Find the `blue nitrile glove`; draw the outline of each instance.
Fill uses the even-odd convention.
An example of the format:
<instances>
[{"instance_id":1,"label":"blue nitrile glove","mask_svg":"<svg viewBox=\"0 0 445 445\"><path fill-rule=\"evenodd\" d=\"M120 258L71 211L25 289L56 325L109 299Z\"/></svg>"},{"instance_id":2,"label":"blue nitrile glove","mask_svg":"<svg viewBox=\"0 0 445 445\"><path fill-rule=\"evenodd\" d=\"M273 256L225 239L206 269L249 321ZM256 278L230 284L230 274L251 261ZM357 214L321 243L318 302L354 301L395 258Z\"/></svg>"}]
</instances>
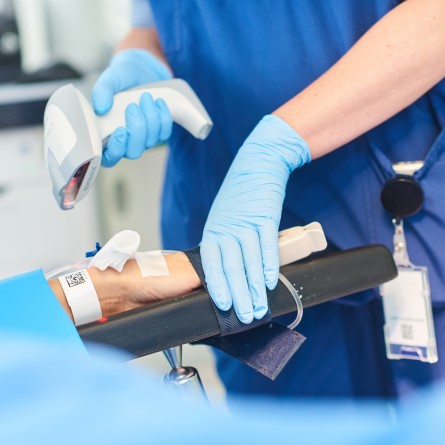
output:
<instances>
[{"instance_id":1,"label":"blue nitrile glove","mask_svg":"<svg viewBox=\"0 0 445 445\"><path fill-rule=\"evenodd\" d=\"M153 100L150 94L144 93L141 97L139 104L130 104L126 110L126 128L119 127L111 135L104 150L102 160L102 167L112 167L123 157L131 159L137 159L143 154L144 150L167 140L171 134L173 121L166 104L162 99ZM112 59L109 66L100 76L93 88L91 97L94 110L99 115L106 114L112 107L114 94L130 88L152 82L170 79L171 74L165 65L148 51L140 49L129 49L117 53Z\"/></svg>"},{"instance_id":2,"label":"blue nitrile glove","mask_svg":"<svg viewBox=\"0 0 445 445\"><path fill-rule=\"evenodd\" d=\"M260 121L239 150L227 174L210 211L204 230L201 246L201 257L208 290L217 307L226 311L233 305L238 318L245 323L250 323L254 318L259 319L265 315L268 307L265 284L271 290L277 285L279 270L278 230L287 181L291 172L311 160L309 148L305 141L285 122L277 116L267 115Z\"/></svg>"}]
</instances>

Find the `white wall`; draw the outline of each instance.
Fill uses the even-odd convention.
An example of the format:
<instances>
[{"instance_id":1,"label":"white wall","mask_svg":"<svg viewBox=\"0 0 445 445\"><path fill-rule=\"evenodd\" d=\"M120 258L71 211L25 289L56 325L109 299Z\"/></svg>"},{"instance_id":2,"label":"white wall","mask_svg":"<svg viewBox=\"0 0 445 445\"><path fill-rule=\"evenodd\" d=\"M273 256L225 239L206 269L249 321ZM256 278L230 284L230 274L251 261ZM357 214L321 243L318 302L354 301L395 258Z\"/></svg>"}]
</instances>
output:
<instances>
[{"instance_id":1,"label":"white wall","mask_svg":"<svg viewBox=\"0 0 445 445\"><path fill-rule=\"evenodd\" d=\"M55 201L43 157L43 128L39 126L0 131L0 244L1 248L0 263L0 279L34 269L41 268L48 270L66 264L70 264L83 257L85 252L94 248L95 242L99 237L98 215L95 193L92 194L74 210L67 212L60 210Z\"/></svg>"},{"instance_id":2,"label":"white wall","mask_svg":"<svg viewBox=\"0 0 445 445\"><path fill-rule=\"evenodd\" d=\"M25 71L32 71L53 62L62 61L66 62L84 73L98 71L105 66L114 47L130 27L130 0L13 0L16 12L22 47L23 67Z\"/></svg>"}]
</instances>

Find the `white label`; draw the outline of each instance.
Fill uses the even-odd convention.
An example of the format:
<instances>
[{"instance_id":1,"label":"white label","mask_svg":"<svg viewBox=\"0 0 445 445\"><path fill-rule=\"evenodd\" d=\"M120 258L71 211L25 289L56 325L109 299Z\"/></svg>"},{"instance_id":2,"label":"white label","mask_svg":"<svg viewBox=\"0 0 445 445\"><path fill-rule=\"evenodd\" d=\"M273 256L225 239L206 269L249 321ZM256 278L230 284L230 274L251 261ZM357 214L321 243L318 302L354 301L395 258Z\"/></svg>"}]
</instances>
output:
<instances>
[{"instance_id":1,"label":"white label","mask_svg":"<svg viewBox=\"0 0 445 445\"><path fill-rule=\"evenodd\" d=\"M428 298L428 292L424 287L424 271L417 269L399 269L399 274L397 278L383 285L381 289L383 300L386 324L386 331L389 336L388 340L393 344L422 347L427 347L430 341L429 330L429 316L425 299Z\"/></svg>"}]
</instances>

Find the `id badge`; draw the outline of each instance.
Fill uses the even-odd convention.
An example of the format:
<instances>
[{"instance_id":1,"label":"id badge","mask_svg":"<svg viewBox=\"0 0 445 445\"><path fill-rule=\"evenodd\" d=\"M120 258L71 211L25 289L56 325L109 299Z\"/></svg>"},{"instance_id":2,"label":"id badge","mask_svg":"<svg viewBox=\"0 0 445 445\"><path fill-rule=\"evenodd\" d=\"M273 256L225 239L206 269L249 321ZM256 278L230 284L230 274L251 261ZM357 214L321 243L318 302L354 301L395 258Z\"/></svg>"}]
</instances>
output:
<instances>
[{"instance_id":1,"label":"id badge","mask_svg":"<svg viewBox=\"0 0 445 445\"><path fill-rule=\"evenodd\" d=\"M391 359L410 359L433 363L438 361L436 342L431 303L431 299L427 267L414 266L409 260L406 249L406 243L403 231L403 225L396 226L394 256L398 271L398 277L380 287L383 303L385 322L384 329L387 357Z\"/></svg>"}]
</instances>

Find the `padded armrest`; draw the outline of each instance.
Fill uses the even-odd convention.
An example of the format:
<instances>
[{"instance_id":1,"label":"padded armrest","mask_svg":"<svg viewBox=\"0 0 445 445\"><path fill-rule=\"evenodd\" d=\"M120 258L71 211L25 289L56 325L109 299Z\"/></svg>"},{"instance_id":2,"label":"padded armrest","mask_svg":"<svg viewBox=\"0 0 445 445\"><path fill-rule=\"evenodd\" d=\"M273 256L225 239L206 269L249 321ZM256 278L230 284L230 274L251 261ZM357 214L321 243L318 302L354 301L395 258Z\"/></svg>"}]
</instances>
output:
<instances>
[{"instance_id":1,"label":"padded armrest","mask_svg":"<svg viewBox=\"0 0 445 445\"><path fill-rule=\"evenodd\" d=\"M83 340L103 343L125 350L135 357L139 357L161 351L178 345L200 340L221 334L209 295L202 288L184 296L148 305L110 317L105 323L96 322L81 326L78 330ZM391 254L385 246L373 245L349 250L334 252L324 252L281 268L281 273L298 289L304 308L309 307L375 287L396 277L397 271ZM293 312L297 309L293 298L283 283L279 282L276 289L267 293L272 317L276 317Z\"/></svg>"}]
</instances>

